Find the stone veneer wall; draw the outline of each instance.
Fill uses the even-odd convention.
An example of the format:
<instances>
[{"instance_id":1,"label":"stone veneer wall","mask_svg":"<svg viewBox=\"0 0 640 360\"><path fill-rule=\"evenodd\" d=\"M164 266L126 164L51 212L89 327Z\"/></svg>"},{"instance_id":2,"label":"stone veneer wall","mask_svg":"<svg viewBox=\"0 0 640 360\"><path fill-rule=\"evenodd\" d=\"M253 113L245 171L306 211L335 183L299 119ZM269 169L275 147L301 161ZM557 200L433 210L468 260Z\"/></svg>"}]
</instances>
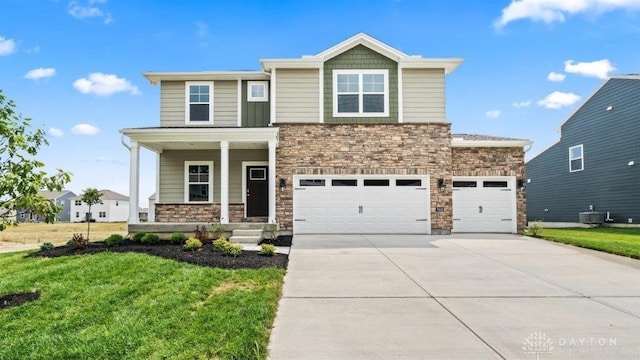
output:
<instances>
[{"instance_id":1,"label":"stone veneer wall","mask_svg":"<svg viewBox=\"0 0 640 360\"><path fill-rule=\"evenodd\" d=\"M437 186L437 180L442 177L447 183L451 184L451 145L450 124L440 123L421 124L279 124L279 146L277 150L276 175L278 179L286 179L287 185L283 192L278 188L276 196L276 211L281 230L290 231L293 225L293 175L327 175L340 174L349 175L372 174L395 175L429 175L431 182L430 186L431 200L431 224L433 233L450 233L452 226L452 195L450 186L441 191ZM436 207L444 207L444 212L436 212Z\"/></svg>"},{"instance_id":2,"label":"stone veneer wall","mask_svg":"<svg viewBox=\"0 0 640 360\"><path fill-rule=\"evenodd\" d=\"M514 176L518 179L525 179L525 174L524 151L522 147L505 148L485 147L462 148L454 147L452 153L453 176ZM519 233L522 233L526 227L526 190L517 188L516 198L517 202L517 229Z\"/></svg>"},{"instance_id":3,"label":"stone veneer wall","mask_svg":"<svg viewBox=\"0 0 640 360\"><path fill-rule=\"evenodd\" d=\"M185 222L208 222L215 223L219 222L220 210L220 204L206 203L202 204L190 203L159 203L155 205L155 222L172 222L176 223ZM238 204L229 204L229 212L230 222L242 222L244 218L244 205L240 203Z\"/></svg>"}]
</instances>

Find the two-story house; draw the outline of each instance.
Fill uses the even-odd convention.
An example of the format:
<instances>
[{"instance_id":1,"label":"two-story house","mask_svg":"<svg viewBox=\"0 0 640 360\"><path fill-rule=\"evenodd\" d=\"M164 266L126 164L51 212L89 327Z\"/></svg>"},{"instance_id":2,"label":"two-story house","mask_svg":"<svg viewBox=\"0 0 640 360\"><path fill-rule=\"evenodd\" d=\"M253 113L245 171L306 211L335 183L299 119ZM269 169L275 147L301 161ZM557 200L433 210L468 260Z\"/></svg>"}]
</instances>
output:
<instances>
[{"instance_id":1,"label":"two-story house","mask_svg":"<svg viewBox=\"0 0 640 360\"><path fill-rule=\"evenodd\" d=\"M547 223L565 223L570 226L580 221L580 212L595 212L600 213L596 220L611 223L640 224L640 75L619 75L606 80L560 127L560 136L556 143L529 161L526 166L529 221L543 221Z\"/></svg>"},{"instance_id":2,"label":"two-story house","mask_svg":"<svg viewBox=\"0 0 640 360\"><path fill-rule=\"evenodd\" d=\"M91 213L89 213L89 208L87 204L83 202L81 196L71 197L71 213L73 222L84 222L88 218L96 222L123 222L128 220L130 208L128 197L119 193L109 190L99 190L103 194L100 198L100 203L96 204L91 207ZM133 206L133 211L136 211L136 217L140 217L137 207Z\"/></svg>"},{"instance_id":3,"label":"two-story house","mask_svg":"<svg viewBox=\"0 0 640 360\"><path fill-rule=\"evenodd\" d=\"M76 196L72 191L66 190L61 191L40 191L38 194L44 197L54 204L60 207L62 209L55 215L55 221L69 222L71 219L71 198ZM20 209L16 214L16 222L43 222L46 220L42 215L32 212L28 209Z\"/></svg>"},{"instance_id":4,"label":"two-story house","mask_svg":"<svg viewBox=\"0 0 640 360\"><path fill-rule=\"evenodd\" d=\"M157 183L154 220L158 223L239 223L252 221L278 223L282 232L303 233L404 233L437 234L456 232L519 232L525 227L524 178L524 147L531 145L527 140L471 135L452 135L445 111L445 75L452 73L463 61L457 58L435 59L408 55L365 34L360 33L316 55L290 59L260 59L262 71L152 72L143 74L153 84L160 84L160 122L158 127L122 129L122 135L128 137L131 160L130 196L134 204L139 196L139 148L143 147L157 153ZM132 211L129 218L130 230L140 221Z\"/></svg>"}]
</instances>

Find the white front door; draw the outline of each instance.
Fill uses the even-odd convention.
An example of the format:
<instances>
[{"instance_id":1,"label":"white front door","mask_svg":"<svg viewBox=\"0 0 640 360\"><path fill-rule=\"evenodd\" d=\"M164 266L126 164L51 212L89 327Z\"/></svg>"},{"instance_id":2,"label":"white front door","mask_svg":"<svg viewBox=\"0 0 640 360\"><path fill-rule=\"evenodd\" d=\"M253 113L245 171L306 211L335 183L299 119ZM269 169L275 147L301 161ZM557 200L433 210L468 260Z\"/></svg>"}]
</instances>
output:
<instances>
[{"instance_id":1,"label":"white front door","mask_svg":"<svg viewBox=\"0 0 640 360\"><path fill-rule=\"evenodd\" d=\"M296 175L294 179L294 190L293 229L295 234L314 233L405 233L426 234L430 233L430 200L428 176L310 176Z\"/></svg>"},{"instance_id":2,"label":"white front door","mask_svg":"<svg viewBox=\"0 0 640 360\"><path fill-rule=\"evenodd\" d=\"M517 232L516 198L515 177L453 177L453 232L482 232L513 233Z\"/></svg>"}]
</instances>

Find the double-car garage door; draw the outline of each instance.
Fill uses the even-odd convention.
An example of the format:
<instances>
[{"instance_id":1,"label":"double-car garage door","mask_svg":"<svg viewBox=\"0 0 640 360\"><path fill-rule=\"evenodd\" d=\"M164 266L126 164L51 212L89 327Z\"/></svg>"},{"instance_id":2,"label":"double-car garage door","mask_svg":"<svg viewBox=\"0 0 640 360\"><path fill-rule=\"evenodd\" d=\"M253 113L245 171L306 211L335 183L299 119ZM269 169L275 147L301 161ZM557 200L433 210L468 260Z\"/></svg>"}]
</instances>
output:
<instances>
[{"instance_id":1,"label":"double-car garage door","mask_svg":"<svg viewBox=\"0 0 640 360\"><path fill-rule=\"evenodd\" d=\"M315 233L403 233L426 234L430 233L430 197L428 176L298 176L294 177L294 234Z\"/></svg>"}]
</instances>

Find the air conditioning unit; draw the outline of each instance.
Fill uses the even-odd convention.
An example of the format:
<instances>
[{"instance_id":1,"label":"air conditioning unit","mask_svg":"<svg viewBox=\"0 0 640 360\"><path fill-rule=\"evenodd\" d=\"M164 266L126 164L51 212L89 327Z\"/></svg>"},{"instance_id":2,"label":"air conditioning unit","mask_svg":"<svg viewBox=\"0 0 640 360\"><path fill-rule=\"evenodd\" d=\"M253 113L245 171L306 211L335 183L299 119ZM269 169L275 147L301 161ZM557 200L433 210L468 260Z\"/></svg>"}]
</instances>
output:
<instances>
[{"instance_id":1,"label":"air conditioning unit","mask_svg":"<svg viewBox=\"0 0 640 360\"><path fill-rule=\"evenodd\" d=\"M580 212L579 215L579 222L585 224L603 224L605 220L605 213L601 212Z\"/></svg>"}]
</instances>

